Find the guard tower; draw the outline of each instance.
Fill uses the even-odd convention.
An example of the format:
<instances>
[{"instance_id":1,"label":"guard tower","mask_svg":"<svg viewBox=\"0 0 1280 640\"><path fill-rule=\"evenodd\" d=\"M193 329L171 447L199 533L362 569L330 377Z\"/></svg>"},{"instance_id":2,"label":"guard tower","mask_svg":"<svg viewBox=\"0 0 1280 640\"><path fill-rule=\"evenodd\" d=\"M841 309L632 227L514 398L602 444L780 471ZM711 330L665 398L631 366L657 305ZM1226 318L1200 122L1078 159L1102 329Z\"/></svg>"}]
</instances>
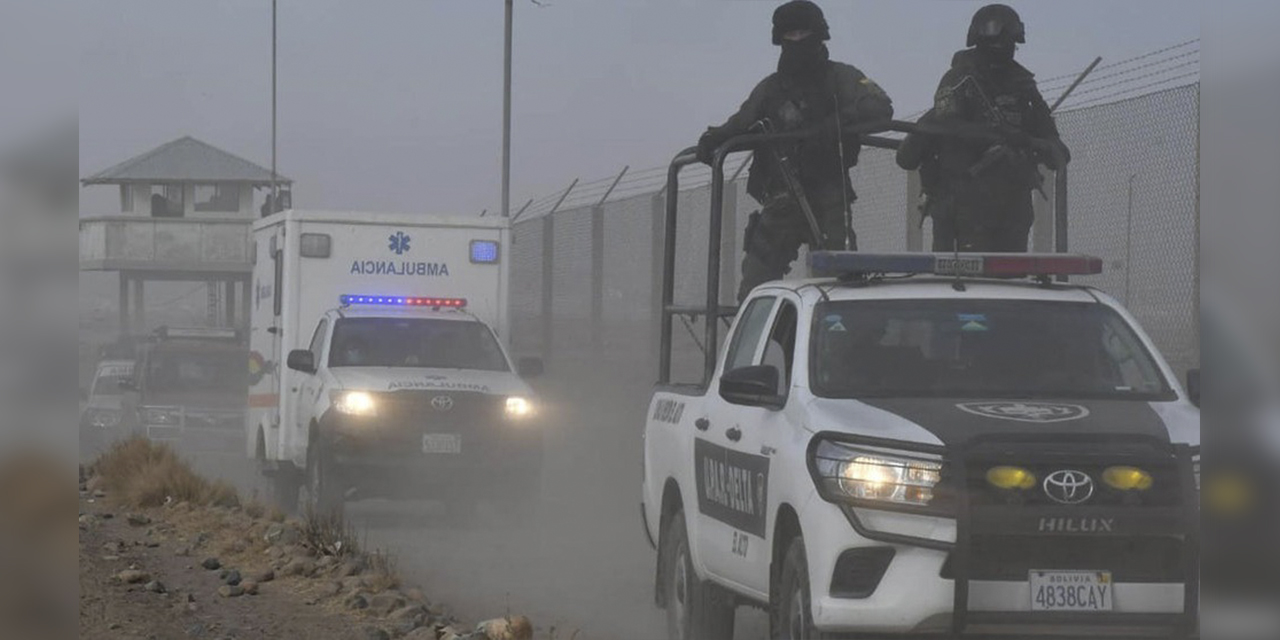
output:
<instances>
[{"instance_id":1,"label":"guard tower","mask_svg":"<svg viewBox=\"0 0 1280 640\"><path fill-rule=\"evenodd\" d=\"M209 326L235 326L246 324L252 272L251 225L258 216L289 207L291 180L277 174L275 181L281 194L279 205L273 206L269 193L262 211L254 210L255 190L271 188L272 171L189 136L168 143L83 179L81 185L116 185L119 190L120 212L80 219L80 266L82 271L116 271L119 275L119 321L122 336L144 328L145 283L149 281L202 281L209 285Z\"/></svg>"}]
</instances>

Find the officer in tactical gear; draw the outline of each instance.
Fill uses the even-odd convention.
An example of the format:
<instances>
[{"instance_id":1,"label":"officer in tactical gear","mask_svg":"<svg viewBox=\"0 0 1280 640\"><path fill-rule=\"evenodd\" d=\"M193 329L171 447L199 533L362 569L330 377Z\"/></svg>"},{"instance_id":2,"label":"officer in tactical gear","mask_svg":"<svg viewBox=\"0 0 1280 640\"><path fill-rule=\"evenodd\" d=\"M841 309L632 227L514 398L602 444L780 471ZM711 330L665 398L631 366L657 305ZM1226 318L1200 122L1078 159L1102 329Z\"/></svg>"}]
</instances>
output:
<instances>
[{"instance_id":1,"label":"officer in tactical gear","mask_svg":"<svg viewBox=\"0 0 1280 640\"><path fill-rule=\"evenodd\" d=\"M967 35L966 49L956 53L937 90L933 109L920 120L923 129L906 137L897 155L899 165L907 169L919 168L926 201L925 213L934 219L934 251L1025 252L1033 220L1032 191L1043 193L1039 165L1055 170L1068 164L1071 154L1061 140L1050 109L1036 86L1033 74L1014 60L1016 45L1025 42L1025 27L1015 10L999 3L982 7L974 15Z\"/></svg>"},{"instance_id":2,"label":"officer in tactical gear","mask_svg":"<svg viewBox=\"0 0 1280 640\"><path fill-rule=\"evenodd\" d=\"M804 207L810 208L817 223L820 249L856 249L856 238L849 220L849 207L856 198L848 172L856 164L860 145L859 136L844 134L845 128L871 121L891 119L893 112L891 101L882 89L855 67L830 60L825 42L831 38L822 10L809 0L792 0L778 7L773 16L772 44L782 47L777 70L758 84L736 114L721 125L707 129L698 142L698 159L710 165L716 149L730 138L753 131L818 130L822 134L798 142L778 143L771 149L756 149L746 190L763 207L750 215L744 240L744 255L738 299L742 300L756 285L785 276L798 256L801 243L817 249Z\"/></svg>"}]
</instances>

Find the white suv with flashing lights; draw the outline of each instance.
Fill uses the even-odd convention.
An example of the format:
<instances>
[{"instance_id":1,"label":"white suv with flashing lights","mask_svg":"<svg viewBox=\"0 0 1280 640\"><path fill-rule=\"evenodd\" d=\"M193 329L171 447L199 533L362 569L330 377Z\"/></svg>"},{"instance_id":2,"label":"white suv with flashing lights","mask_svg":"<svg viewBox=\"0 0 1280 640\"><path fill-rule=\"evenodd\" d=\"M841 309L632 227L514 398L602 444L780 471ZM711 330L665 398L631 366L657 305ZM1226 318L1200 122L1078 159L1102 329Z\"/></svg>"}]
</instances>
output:
<instances>
[{"instance_id":1,"label":"white suv with flashing lights","mask_svg":"<svg viewBox=\"0 0 1280 640\"><path fill-rule=\"evenodd\" d=\"M657 550L656 599L667 611L670 638L731 638L736 605L764 606L770 613L770 638L808 638L832 632L942 638L1007 633L1021 637L1056 634L1187 636L1198 634L1198 500L1199 412L1147 335L1115 300L1094 288L1053 282L1053 275L1098 273L1101 261L1084 256L815 253L810 267L823 278L762 284L742 303L708 385L659 385L646 416L642 513L646 534Z\"/></svg>"}]
</instances>

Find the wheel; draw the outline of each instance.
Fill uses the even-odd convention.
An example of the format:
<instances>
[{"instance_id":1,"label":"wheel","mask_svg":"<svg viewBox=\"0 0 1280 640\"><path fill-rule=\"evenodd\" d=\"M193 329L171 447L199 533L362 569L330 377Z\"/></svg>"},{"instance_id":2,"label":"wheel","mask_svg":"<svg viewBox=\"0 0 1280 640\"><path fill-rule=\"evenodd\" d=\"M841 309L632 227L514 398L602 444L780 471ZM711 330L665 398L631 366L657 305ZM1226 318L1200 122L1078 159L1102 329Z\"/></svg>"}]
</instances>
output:
<instances>
[{"instance_id":1,"label":"wheel","mask_svg":"<svg viewBox=\"0 0 1280 640\"><path fill-rule=\"evenodd\" d=\"M735 607L731 596L719 587L699 579L692 564L685 519L681 511L672 517L664 534L665 540L662 574L665 581L667 632L670 640L731 640L733 635Z\"/></svg>"},{"instance_id":2,"label":"wheel","mask_svg":"<svg viewBox=\"0 0 1280 640\"><path fill-rule=\"evenodd\" d=\"M297 515L299 511L299 501L303 480L300 473L290 465L288 468L279 468L271 478L272 500L275 506L287 515Z\"/></svg>"},{"instance_id":3,"label":"wheel","mask_svg":"<svg viewBox=\"0 0 1280 640\"><path fill-rule=\"evenodd\" d=\"M790 542L785 555L776 591L777 601L771 604L771 625L774 637L787 640L805 640L820 639L827 636L816 629L813 623L806 550L802 537L798 536Z\"/></svg>"},{"instance_id":4,"label":"wheel","mask_svg":"<svg viewBox=\"0 0 1280 640\"><path fill-rule=\"evenodd\" d=\"M337 480L331 454L324 440L314 438L308 454L307 465L302 503L305 509L316 514L341 515L343 510L343 491Z\"/></svg>"}]
</instances>

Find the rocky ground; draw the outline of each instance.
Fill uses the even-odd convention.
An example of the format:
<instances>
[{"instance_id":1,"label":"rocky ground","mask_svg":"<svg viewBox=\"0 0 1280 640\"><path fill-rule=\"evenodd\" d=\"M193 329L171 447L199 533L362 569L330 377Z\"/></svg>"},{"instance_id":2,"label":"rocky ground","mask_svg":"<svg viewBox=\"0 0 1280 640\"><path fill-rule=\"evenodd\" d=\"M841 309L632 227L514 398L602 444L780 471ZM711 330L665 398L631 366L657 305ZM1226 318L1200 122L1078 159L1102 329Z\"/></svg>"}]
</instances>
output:
<instances>
[{"instance_id":1,"label":"rocky ground","mask_svg":"<svg viewBox=\"0 0 1280 640\"><path fill-rule=\"evenodd\" d=\"M91 478L81 487L79 524L80 638L166 639L205 638L212 640L262 638L455 640L531 640L534 630L526 617L498 618L467 628L418 590L403 587L387 557L344 547L341 523L319 519L285 519L257 507L198 505L170 500L164 506L145 509L127 507L103 490L100 478Z\"/></svg>"}]
</instances>

